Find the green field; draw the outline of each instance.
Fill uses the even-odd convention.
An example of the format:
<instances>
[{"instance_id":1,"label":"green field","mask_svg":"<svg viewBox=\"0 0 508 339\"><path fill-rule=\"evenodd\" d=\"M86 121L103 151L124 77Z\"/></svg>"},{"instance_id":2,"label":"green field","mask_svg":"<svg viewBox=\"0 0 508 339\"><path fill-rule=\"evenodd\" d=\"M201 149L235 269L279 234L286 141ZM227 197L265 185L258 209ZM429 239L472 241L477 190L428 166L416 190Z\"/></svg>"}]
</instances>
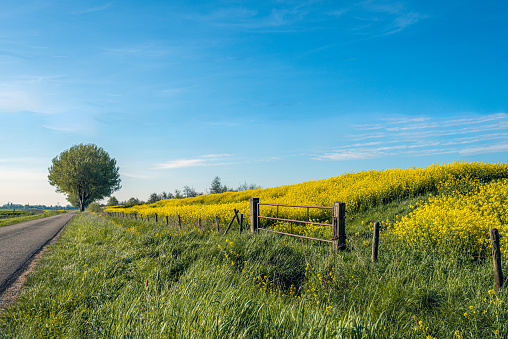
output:
<instances>
[{"instance_id":1,"label":"green field","mask_svg":"<svg viewBox=\"0 0 508 339\"><path fill-rule=\"evenodd\" d=\"M17 210L13 212L13 210L0 210L0 227L6 226L14 224L25 221L33 220L50 216L56 215L67 212L63 210L52 210L40 211L34 212L36 211L31 211Z\"/></svg>"},{"instance_id":2,"label":"green field","mask_svg":"<svg viewBox=\"0 0 508 339\"><path fill-rule=\"evenodd\" d=\"M382 229L378 263L370 260L372 231L370 225L361 220L394 220L396 215L406 215L417 201L427 199L423 196L372 207L357 215L356 220L347 220L348 250L334 255L327 244L303 243L297 239L264 233L256 234L244 233L240 235L236 225L226 237L209 229L179 228L145 221L102 217L89 213L81 213L67 226L60 239L43 258L35 273L31 274L17 302L0 315L0 334L5 337L34 338L285 338L497 338L508 337L508 308L503 301L505 292L495 293L491 259L454 254L417 252L410 249L396 237Z\"/></svg>"},{"instance_id":3,"label":"green field","mask_svg":"<svg viewBox=\"0 0 508 339\"><path fill-rule=\"evenodd\" d=\"M31 211L33 210L27 211L23 210L7 209L0 209L0 218L6 218L17 217L21 216L32 215L45 212L43 210L39 211Z\"/></svg>"}]
</instances>

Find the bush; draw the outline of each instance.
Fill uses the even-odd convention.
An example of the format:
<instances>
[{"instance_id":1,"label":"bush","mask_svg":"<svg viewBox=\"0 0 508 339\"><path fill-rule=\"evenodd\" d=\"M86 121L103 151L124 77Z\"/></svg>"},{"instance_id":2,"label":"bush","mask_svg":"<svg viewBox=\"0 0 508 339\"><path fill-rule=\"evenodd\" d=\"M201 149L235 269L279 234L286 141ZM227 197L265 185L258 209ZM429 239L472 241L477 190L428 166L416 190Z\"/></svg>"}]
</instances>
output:
<instances>
[{"instance_id":1,"label":"bush","mask_svg":"<svg viewBox=\"0 0 508 339\"><path fill-rule=\"evenodd\" d=\"M87 209L88 212L98 213L102 212L102 208L101 207L98 203L94 202L90 204Z\"/></svg>"}]
</instances>

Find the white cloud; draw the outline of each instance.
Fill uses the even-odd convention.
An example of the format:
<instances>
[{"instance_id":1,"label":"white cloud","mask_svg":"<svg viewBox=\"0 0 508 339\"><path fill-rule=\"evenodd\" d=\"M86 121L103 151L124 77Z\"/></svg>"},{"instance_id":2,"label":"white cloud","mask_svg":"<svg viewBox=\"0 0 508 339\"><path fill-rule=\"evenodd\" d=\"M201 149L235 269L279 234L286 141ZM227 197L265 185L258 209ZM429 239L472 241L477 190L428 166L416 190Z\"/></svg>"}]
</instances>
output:
<instances>
[{"instance_id":1,"label":"white cloud","mask_svg":"<svg viewBox=\"0 0 508 339\"><path fill-rule=\"evenodd\" d=\"M400 15L395 18L393 25L393 30L392 30L385 34L391 34L399 32L403 30L409 26L417 23L422 17L420 14L412 12L408 12L410 13L405 13Z\"/></svg>"},{"instance_id":2,"label":"white cloud","mask_svg":"<svg viewBox=\"0 0 508 339\"><path fill-rule=\"evenodd\" d=\"M303 20L307 12L304 8L308 4L298 5L279 3L277 8L272 8L270 12L264 12L243 7L235 7L218 9L208 14L193 14L191 19L207 22L216 26L230 27L242 29L255 30L275 29L294 24Z\"/></svg>"},{"instance_id":3,"label":"white cloud","mask_svg":"<svg viewBox=\"0 0 508 339\"><path fill-rule=\"evenodd\" d=\"M178 160L168 161L168 162L160 164L155 167L155 169L171 169L189 167L204 166L207 160L203 159L180 159Z\"/></svg>"},{"instance_id":4,"label":"white cloud","mask_svg":"<svg viewBox=\"0 0 508 339\"><path fill-rule=\"evenodd\" d=\"M226 157L232 156L232 154L210 154L206 155L202 155L201 157L207 159L214 159Z\"/></svg>"},{"instance_id":5,"label":"white cloud","mask_svg":"<svg viewBox=\"0 0 508 339\"><path fill-rule=\"evenodd\" d=\"M374 123L353 126L353 130L364 131L372 131L371 133L357 134L352 133L347 139L355 142L329 150L315 156L314 160L329 160L338 161L367 159L391 156L423 156L456 153L462 155L472 155L484 153L503 152L508 151L508 113L497 113L488 115L473 115L457 119L448 117L408 117L384 118L381 123ZM376 141L366 142L357 142L374 138Z\"/></svg>"},{"instance_id":6,"label":"white cloud","mask_svg":"<svg viewBox=\"0 0 508 339\"><path fill-rule=\"evenodd\" d=\"M347 150L339 151L335 152L327 153L313 159L318 160L331 160L335 161L354 160L360 160L367 159L378 158L386 154L384 154L375 150L368 152L369 151Z\"/></svg>"},{"instance_id":7,"label":"white cloud","mask_svg":"<svg viewBox=\"0 0 508 339\"><path fill-rule=\"evenodd\" d=\"M460 154L465 155L472 155L488 153L507 152L508 152L508 143L504 142L506 143L500 143L489 145L475 147L465 148L459 151Z\"/></svg>"},{"instance_id":8,"label":"white cloud","mask_svg":"<svg viewBox=\"0 0 508 339\"><path fill-rule=\"evenodd\" d=\"M120 171L120 175L124 177L128 177L138 179L151 179L152 177L147 175L141 174L137 174L133 173L125 172Z\"/></svg>"},{"instance_id":9,"label":"white cloud","mask_svg":"<svg viewBox=\"0 0 508 339\"><path fill-rule=\"evenodd\" d=\"M225 163L219 161L223 158L230 156L229 154L209 154L207 155L203 155L198 158L190 159L180 159L169 161L164 163L158 164L153 169L174 169L190 167L211 166L224 165Z\"/></svg>"}]
</instances>

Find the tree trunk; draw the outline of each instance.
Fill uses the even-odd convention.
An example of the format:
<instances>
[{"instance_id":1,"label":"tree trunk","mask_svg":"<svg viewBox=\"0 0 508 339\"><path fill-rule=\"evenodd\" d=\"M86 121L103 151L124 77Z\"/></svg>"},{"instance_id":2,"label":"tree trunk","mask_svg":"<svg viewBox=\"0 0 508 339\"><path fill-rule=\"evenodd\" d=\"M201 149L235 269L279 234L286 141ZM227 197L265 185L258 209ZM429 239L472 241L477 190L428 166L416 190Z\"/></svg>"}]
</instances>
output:
<instances>
[{"instance_id":1,"label":"tree trunk","mask_svg":"<svg viewBox=\"0 0 508 339\"><path fill-rule=\"evenodd\" d=\"M85 201L84 193L83 193L79 196L80 206L80 211L83 212L84 212L84 199Z\"/></svg>"}]
</instances>

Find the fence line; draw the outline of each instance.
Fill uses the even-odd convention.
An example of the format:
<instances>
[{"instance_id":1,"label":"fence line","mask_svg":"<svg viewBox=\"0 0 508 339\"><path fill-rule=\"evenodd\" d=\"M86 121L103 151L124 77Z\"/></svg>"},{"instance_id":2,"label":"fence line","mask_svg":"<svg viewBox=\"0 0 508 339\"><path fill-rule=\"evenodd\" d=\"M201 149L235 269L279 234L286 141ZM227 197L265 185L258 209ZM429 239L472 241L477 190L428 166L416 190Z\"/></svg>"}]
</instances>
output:
<instances>
[{"instance_id":1,"label":"fence line","mask_svg":"<svg viewBox=\"0 0 508 339\"><path fill-rule=\"evenodd\" d=\"M279 204L259 203L259 198L250 198L250 208L251 232L255 233L260 230L293 237L315 241L331 243L334 252L346 249L345 219L345 204L337 202L333 203L332 207L324 206L285 205ZM328 226L332 226L332 239L321 239L277 231L259 227L259 219L265 219L294 222L306 224L315 224ZM307 221L268 217L259 215L259 205L280 206L298 208L307 208ZM504 279L501 263L502 254L500 250L499 233L495 227L489 230L491 244L495 285L497 292L503 287ZM330 224L314 223L308 221L308 208L315 208L332 209L333 213L332 219L334 223ZM372 254L371 259L374 264L378 259L379 233L379 222L374 223L372 246ZM234 215L224 234L225 236L236 219L238 221L240 234L242 233L243 223L243 214L238 215L239 210L234 209ZM133 217L137 220L138 213L126 214L123 212L104 212L103 210L102 215L127 218L133 219ZM220 218L216 215L215 222L217 233L220 231ZM181 228L181 216L177 215L178 226ZM166 225L169 225L169 217L165 216ZM198 223L200 229L202 226L202 222L200 217ZM155 222L158 222L158 217L155 213ZM140 214L142 221L144 216ZM149 221L149 215L146 220Z\"/></svg>"}]
</instances>

